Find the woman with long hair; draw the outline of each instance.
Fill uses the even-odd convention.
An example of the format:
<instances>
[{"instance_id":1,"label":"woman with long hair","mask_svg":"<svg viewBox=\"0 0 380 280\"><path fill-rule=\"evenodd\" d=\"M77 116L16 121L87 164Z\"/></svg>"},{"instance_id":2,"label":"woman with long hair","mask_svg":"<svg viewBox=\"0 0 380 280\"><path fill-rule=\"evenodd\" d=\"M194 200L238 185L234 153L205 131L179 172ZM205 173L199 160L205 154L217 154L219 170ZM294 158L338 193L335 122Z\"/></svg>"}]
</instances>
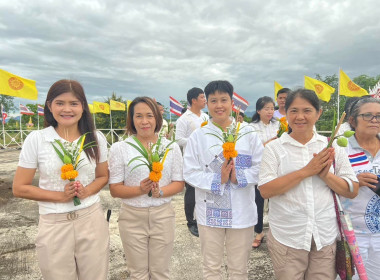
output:
<instances>
[{"instance_id":1,"label":"woman with long hair","mask_svg":"<svg viewBox=\"0 0 380 280\"><path fill-rule=\"evenodd\" d=\"M98 192L108 183L107 144L105 137L94 129L91 115L83 88L79 82L71 80L60 80L53 84L49 90L44 107L45 128L31 133L24 142L13 183L13 192L15 196L38 201L40 217L36 246L38 261L43 278L49 280L66 279L107 279L109 258L109 238L108 225L104 217ZM83 134L87 134L83 144L94 142L92 146L80 153L80 166L77 177L72 182L61 178L61 169L63 163L52 145L58 141L65 147L79 145L78 141ZM37 169L40 175L38 187L31 184ZM80 205L75 206L73 202L74 196L80 200Z\"/></svg>"},{"instance_id":2,"label":"woman with long hair","mask_svg":"<svg viewBox=\"0 0 380 280\"><path fill-rule=\"evenodd\" d=\"M258 99L256 103L256 111L252 118L251 124L254 130L259 136L264 146L272 140L276 139L277 131L279 128L279 121L274 118L274 112L275 104L272 98L265 96ZM256 236L253 242L252 247L257 249L261 244L264 238L263 228L264 210L264 200L261 195L256 185L255 187L255 201L257 206L258 220L257 224L255 226L255 232Z\"/></svg>"}]
</instances>

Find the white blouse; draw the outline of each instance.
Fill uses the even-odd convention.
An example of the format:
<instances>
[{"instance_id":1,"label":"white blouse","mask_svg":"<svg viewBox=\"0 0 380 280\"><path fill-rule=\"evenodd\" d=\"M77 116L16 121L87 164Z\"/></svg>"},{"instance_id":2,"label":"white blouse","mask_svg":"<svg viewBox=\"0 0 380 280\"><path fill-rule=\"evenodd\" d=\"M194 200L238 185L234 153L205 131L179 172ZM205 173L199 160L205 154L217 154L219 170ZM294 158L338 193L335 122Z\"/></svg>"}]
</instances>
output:
<instances>
[{"instance_id":1,"label":"white blouse","mask_svg":"<svg viewBox=\"0 0 380 280\"><path fill-rule=\"evenodd\" d=\"M224 228L246 228L257 224L257 208L255 202L255 186L258 181L258 174L263 148L261 141L250 125L242 126L240 130L241 135L250 131L252 132L245 135L237 141L236 148L238 155L235 159L236 175L238 184L234 184L229 181L225 184L221 184L221 166L225 160L220 139L207 133L216 133L221 134L221 130L210 121L206 126L199 128L193 132L188 140L184 156L184 177L186 182L195 187L196 207L197 223L206 226Z\"/></svg>"},{"instance_id":2,"label":"white blouse","mask_svg":"<svg viewBox=\"0 0 380 280\"><path fill-rule=\"evenodd\" d=\"M138 145L132 137L130 137L123 141L115 143L111 146L109 160L109 169L110 173L109 184L113 184L123 182L125 187L132 186L139 186L141 181L148 177L150 172L148 166L141 166L131 171L137 165L142 163L138 161L134 161L128 166L129 161L134 158L141 155L135 148L125 142L130 142L136 145ZM159 182L159 186L163 187L169 184L173 181L183 181L183 177L182 173L183 169L183 164L182 155L179 147L175 142L170 147L171 149L168 153L164 163L164 168L162 172L162 177ZM145 194L137 197L122 199L123 203L135 207L147 207L158 206L171 201L171 197L154 198ZM164 146L168 145L170 141L163 137L161 142Z\"/></svg>"},{"instance_id":3,"label":"white blouse","mask_svg":"<svg viewBox=\"0 0 380 280\"><path fill-rule=\"evenodd\" d=\"M317 174L302 180L299 184L283 194L269 198L269 224L273 235L276 240L285 245L294 248L310 251L312 236L314 239L318 250L335 242L338 232L335 209L331 190ZM288 134L284 133L281 137L270 142L265 147L260 168L259 181L259 187L277 178L301 169L308 164L313 157L313 153L317 153L326 147L328 143L327 138L314 132L312 139L304 145L296 141ZM351 167L344 149L338 146L334 143L336 164L335 169L337 176L344 177L353 181L357 182L356 176ZM329 172L333 172L332 166Z\"/></svg>"},{"instance_id":4,"label":"white blouse","mask_svg":"<svg viewBox=\"0 0 380 280\"><path fill-rule=\"evenodd\" d=\"M61 140L63 142L67 142L58 135L54 128L51 126L41 130L31 132L25 140L21 152L18 166L25 168L37 168L40 174L39 187L46 190L63 192L68 180L61 180L61 168L63 164L61 160L56 153L52 145L55 139ZM64 203L44 202L39 201L39 213L43 215L53 213L64 213L78 210L89 207L100 200L99 195L96 194L81 200L81 204L75 207L72 201ZM79 175L75 180L79 181L85 186L91 183L95 178L95 172L96 164L94 160L89 160L83 150L80 158L84 160L78 171ZM101 132L97 131L97 138L99 146L99 163L107 161L107 142L104 136ZM74 141L75 144L79 139Z\"/></svg>"},{"instance_id":5,"label":"white blouse","mask_svg":"<svg viewBox=\"0 0 380 280\"><path fill-rule=\"evenodd\" d=\"M258 122L253 122L249 124L253 127L253 128L255 132L257 132L263 144L269 140L273 138L277 135L277 131L279 130L279 121L271 121L267 124L264 124L261 120Z\"/></svg>"}]
</instances>

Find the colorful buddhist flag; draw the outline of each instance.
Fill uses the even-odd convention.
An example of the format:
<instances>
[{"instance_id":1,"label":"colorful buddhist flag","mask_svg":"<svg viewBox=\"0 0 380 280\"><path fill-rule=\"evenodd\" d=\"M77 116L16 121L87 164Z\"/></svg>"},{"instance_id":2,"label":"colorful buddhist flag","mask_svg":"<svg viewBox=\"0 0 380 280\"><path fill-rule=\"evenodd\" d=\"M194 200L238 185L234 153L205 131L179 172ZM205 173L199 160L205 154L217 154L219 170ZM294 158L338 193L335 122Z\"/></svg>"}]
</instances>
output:
<instances>
[{"instance_id":1,"label":"colorful buddhist flag","mask_svg":"<svg viewBox=\"0 0 380 280\"><path fill-rule=\"evenodd\" d=\"M36 86L36 82L32 80L26 79L15 75L11 73L4 70L0 69L0 94L13 96L16 97L34 100L36 100L38 96L38 92Z\"/></svg>"},{"instance_id":2,"label":"colorful buddhist flag","mask_svg":"<svg viewBox=\"0 0 380 280\"><path fill-rule=\"evenodd\" d=\"M110 110L123 111L127 110L126 109L126 107L124 103L115 101L116 100L110 100Z\"/></svg>"},{"instance_id":3,"label":"colorful buddhist flag","mask_svg":"<svg viewBox=\"0 0 380 280\"><path fill-rule=\"evenodd\" d=\"M182 111L183 107L182 104L172 97L170 95L170 112L178 116L180 116L182 115Z\"/></svg>"},{"instance_id":4,"label":"colorful buddhist flag","mask_svg":"<svg viewBox=\"0 0 380 280\"><path fill-rule=\"evenodd\" d=\"M33 112L28 108L25 106L21 104L19 105L20 113L20 114L27 115L34 115L34 112Z\"/></svg>"},{"instance_id":5,"label":"colorful buddhist flag","mask_svg":"<svg viewBox=\"0 0 380 280\"><path fill-rule=\"evenodd\" d=\"M277 101L277 92L281 89L283 88L278 82L274 81L274 91L275 101Z\"/></svg>"},{"instance_id":6,"label":"colorful buddhist flag","mask_svg":"<svg viewBox=\"0 0 380 280\"><path fill-rule=\"evenodd\" d=\"M88 104L89 110L92 115L94 113L94 109L92 104Z\"/></svg>"},{"instance_id":7,"label":"colorful buddhist flag","mask_svg":"<svg viewBox=\"0 0 380 280\"><path fill-rule=\"evenodd\" d=\"M44 116L44 107L40 106L42 105L37 105L37 112L39 116Z\"/></svg>"},{"instance_id":8,"label":"colorful buddhist flag","mask_svg":"<svg viewBox=\"0 0 380 280\"><path fill-rule=\"evenodd\" d=\"M109 104L105 103L98 102L94 101L93 103L94 113L99 113L110 114L110 108Z\"/></svg>"},{"instance_id":9,"label":"colorful buddhist flag","mask_svg":"<svg viewBox=\"0 0 380 280\"><path fill-rule=\"evenodd\" d=\"M356 84L342 71L344 70L340 70L339 85L339 94L342 95L350 97L358 97L366 95L368 95L367 91Z\"/></svg>"},{"instance_id":10,"label":"colorful buddhist flag","mask_svg":"<svg viewBox=\"0 0 380 280\"><path fill-rule=\"evenodd\" d=\"M235 92L234 91L232 99L233 101L233 105L232 110L236 112L239 110L240 112L244 113L247 108L249 105L248 101L246 100Z\"/></svg>"},{"instance_id":11,"label":"colorful buddhist flag","mask_svg":"<svg viewBox=\"0 0 380 280\"><path fill-rule=\"evenodd\" d=\"M331 98L331 95L335 92L335 88L334 88L327 84L321 81L312 78L307 76L305 76L305 78L304 85L306 89L314 90L318 97L318 98L326 102L329 102Z\"/></svg>"}]
</instances>

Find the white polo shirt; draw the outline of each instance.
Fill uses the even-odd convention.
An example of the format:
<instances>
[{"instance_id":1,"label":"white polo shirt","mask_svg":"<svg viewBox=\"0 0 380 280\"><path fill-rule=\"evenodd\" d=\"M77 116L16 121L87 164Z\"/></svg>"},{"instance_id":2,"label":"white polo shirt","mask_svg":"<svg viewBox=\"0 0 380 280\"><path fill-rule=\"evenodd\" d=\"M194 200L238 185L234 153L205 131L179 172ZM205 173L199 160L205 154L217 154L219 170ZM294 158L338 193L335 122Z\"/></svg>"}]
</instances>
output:
<instances>
[{"instance_id":1,"label":"white polo shirt","mask_svg":"<svg viewBox=\"0 0 380 280\"><path fill-rule=\"evenodd\" d=\"M66 141L60 137L52 126L43 129L31 132L25 140L20 155L18 166L25 168L38 168L40 176L39 183L39 187L46 190L63 192L68 180L61 179L61 168L63 164L61 160L56 153L52 145L55 139ZM39 201L39 214L64 213L74 211L89 207L100 200L99 195L96 194L81 200L81 204L75 207L72 200L65 203L43 202ZM84 159L78 171L78 176L75 180L79 181L85 186L91 183L95 178L95 172L96 164L94 160L89 160L83 150L80 158ZM99 163L107 161L107 142L104 136L101 132L97 131L97 138L99 146ZM74 141L75 144L79 139Z\"/></svg>"}]
</instances>

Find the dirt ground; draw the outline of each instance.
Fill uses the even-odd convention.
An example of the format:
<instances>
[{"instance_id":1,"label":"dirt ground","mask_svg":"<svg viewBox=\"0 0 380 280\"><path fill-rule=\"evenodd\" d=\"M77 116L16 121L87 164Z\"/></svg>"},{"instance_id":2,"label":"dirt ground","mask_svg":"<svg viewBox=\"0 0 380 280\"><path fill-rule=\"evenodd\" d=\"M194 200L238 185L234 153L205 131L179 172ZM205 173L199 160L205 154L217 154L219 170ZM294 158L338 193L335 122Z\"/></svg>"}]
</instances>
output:
<instances>
[{"instance_id":1,"label":"dirt ground","mask_svg":"<svg viewBox=\"0 0 380 280\"><path fill-rule=\"evenodd\" d=\"M17 164L20 150L7 149L0 151L0 265L0 279L17 279L21 280L42 279L37 262L34 243L37 232L38 216L38 207L36 202L13 197L11 188L13 177ZM172 202L176 212L176 237L171 266L171 279L180 280L191 280L202 279L202 261L200 251L200 243L198 238L191 235L187 229L183 206L183 193L175 195ZM110 265L109 280L129 279L124 259L122 246L118 230L117 221L120 204L120 200L111 197L107 187L101 191L101 199L105 214L108 208L112 210L110 222ZM272 265L268 253L265 240L259 249L252 249L249 265L249 279L268 280L274 279ZM37 184L37 177L33 183Z\"/></svg>"}]
</instances>

